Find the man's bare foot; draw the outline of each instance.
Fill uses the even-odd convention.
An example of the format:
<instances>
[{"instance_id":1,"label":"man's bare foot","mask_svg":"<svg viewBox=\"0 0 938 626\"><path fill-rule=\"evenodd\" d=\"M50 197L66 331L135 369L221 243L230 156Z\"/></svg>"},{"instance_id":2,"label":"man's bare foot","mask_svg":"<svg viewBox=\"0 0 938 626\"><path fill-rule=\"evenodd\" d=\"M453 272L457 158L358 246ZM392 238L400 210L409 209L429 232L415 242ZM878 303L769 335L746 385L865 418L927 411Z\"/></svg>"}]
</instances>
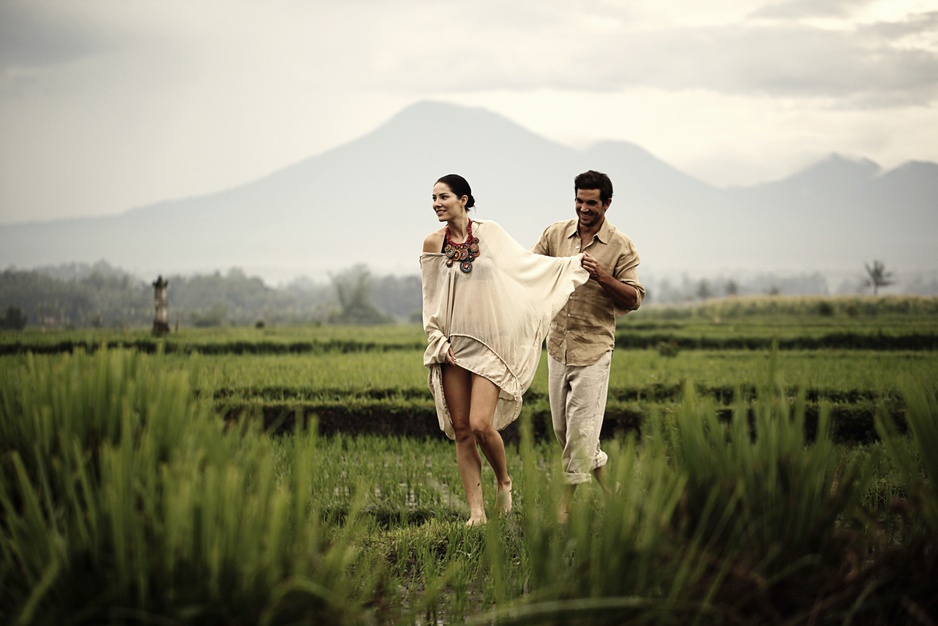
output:
<instances>
[{"instance_id":1,"label":"man's bare foot","mask_svg":"<svg viewBox=\"0 0 938 626\"><path fill-rule=\"evenodd\" d=\"M507 483L498 485L496 499L496 510L500 516L508 515L511 511L513 506L511 490L511 479Z\"/></svg>"},{"instance_id":2,"label":"man's bare foot","mask_svg":"<svg viewBox=\"0 0 938 626\"><path fill-rule=\"evenodd\" d=\"M569 517L569 510L576 488L576 484L565 485L562 495L561 493L560 503L558 507L557 520L559 524L566 524Z\"/></svg>"},{"instance_id":3,"label":"man's bare foot","mask_svg":"<svg viewBox=\"0 0 938 626\"><path fill-rule=\"evenodd\" d=\"M565 524L568 522L569 516L568 510L565 506L558 509L557 518L557 522L560 524Z\"/></svg>"},{"instance_id":4,"label":"man's bare foot","mask_svg":"<svg viewBox=\"0 0 938 626\"><path fill-rule=\"evenodd\" d=\"M603 466L593 469L594 477L599 485L603 491L606 497L611 497L613 493L606 479L606 473Z\"/></svg>"}]
</instances>

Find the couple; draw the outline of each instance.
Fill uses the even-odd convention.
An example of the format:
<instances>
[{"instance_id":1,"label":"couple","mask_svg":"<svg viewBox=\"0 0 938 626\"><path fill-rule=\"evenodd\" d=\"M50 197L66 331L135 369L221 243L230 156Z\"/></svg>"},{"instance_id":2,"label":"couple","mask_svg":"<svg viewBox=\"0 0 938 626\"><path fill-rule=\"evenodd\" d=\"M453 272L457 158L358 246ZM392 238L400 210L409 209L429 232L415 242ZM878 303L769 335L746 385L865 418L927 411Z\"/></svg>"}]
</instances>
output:
<instances>
[{"instance_id":1,"label":"couple","mask_svg":"<svg viewBox=\"0 0 938 626\"><path fill-rule=\"evenodd\" d=\"M506 515L512 508L511 484L501 431L520 414L522 397L532 381L539 362L545 333L549 352L549 392L553 429L562 447L566 487L557 517L565 522L576 485L591 481L591 471L603 486L602 469L608 459L598 443L605 408L615 329L615 317L640 307L645 291L637 277L638 255L631 240L606 221L605 214L612 201L612 183L606 174L588 170L574 179L576 219L552 223L529 252L494 222L471 220L468 213L475 203L468 181L455 173L440 178L433 187L433 211L446 226L426 237L420 259L423 285L423 320L429 344L424 356L441 429L456 442L457 462L470 510L469 525L484 523L480 448L494 470L497 486L496 511Z\"/></svg>"}]
</instances>

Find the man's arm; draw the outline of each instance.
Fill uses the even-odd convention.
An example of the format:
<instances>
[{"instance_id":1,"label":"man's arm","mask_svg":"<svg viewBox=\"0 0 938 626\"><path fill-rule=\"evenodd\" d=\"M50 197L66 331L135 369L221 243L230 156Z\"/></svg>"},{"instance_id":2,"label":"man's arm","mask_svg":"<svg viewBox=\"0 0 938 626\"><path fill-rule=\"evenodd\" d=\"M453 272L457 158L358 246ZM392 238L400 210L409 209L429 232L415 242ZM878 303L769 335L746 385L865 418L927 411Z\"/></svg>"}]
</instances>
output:
<instances>
[{"instance_id":1,"label":"man's arm","mask_svg":"<svg viewBox=\"0 0 938 626\"><path fill-rule=\"evenodd\" d=\"M604 270L594 257L585 252L581 263L582 267L588 271L591 280L595 280L612 299L616 307L623 310L633 310L639 302L637 290L632 286L619 280Z\"/></svg>"},{"instance_id":2,"label":"man's arm","mask_svg":"<svg viewBox=\"0 0 938 626\"><path fill-rule=\"evenodd\" d=\"M538 241L530 250L532 253L547 256L551 256L549 247L547 239L547 231L545 230L542 234Z\"/></svg>"}]
</instances>

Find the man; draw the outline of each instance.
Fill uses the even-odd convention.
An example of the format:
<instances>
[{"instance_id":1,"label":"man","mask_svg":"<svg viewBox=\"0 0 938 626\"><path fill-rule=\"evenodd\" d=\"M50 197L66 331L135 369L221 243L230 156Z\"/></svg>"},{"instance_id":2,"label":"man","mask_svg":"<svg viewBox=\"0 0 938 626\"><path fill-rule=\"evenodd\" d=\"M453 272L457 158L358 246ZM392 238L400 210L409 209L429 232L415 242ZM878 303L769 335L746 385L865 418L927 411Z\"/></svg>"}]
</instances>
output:
<instances>
[{"instance_id":1,"label":"man","mask_svg":"<svg viewBox=\"0 0 938 626\"><path fill-rule=\"evenodd\" d=\"M566 486L558 514L559 521L567 521L569 506L577 485L589 482L593 473L602 487L607 490L602 472L608 457L600 448L599 437L605 409L616 324L615 318L639 307L646 292L638 278L639 256L631 240L604 219L613 195L612 183L606 174L590 170L575 177L575 219L553 223L544 232L532 251L539 254L558 257L583 254L581 265L590 273L590 280L576 289L565 306L552 321L548 336L549 397L554 432L563 449L562 457Z\"/></svg>"}]
</instances>

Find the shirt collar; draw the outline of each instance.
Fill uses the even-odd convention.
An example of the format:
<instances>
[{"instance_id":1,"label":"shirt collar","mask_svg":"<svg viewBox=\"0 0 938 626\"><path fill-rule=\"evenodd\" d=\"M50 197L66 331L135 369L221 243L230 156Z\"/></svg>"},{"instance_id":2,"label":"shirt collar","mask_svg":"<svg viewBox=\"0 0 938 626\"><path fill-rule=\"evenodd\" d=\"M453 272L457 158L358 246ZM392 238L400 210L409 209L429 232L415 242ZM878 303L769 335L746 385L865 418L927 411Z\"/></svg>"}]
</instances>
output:
<instances>
[{"instance_id":1,"label":"shirt collar","mask_svg":"<svg viewBox=\"0 0 938 626\"><path fill-rule=\"evenodd\" d=\"M595 239L601 243L607 244L611 239L611 235L614 230L614 228L607 219L604 219L599 231L595 234ZM578 235L578 219L572 219L568 225L565 234L565 238L568 239Z\"/></svg>"}]
</instances>

